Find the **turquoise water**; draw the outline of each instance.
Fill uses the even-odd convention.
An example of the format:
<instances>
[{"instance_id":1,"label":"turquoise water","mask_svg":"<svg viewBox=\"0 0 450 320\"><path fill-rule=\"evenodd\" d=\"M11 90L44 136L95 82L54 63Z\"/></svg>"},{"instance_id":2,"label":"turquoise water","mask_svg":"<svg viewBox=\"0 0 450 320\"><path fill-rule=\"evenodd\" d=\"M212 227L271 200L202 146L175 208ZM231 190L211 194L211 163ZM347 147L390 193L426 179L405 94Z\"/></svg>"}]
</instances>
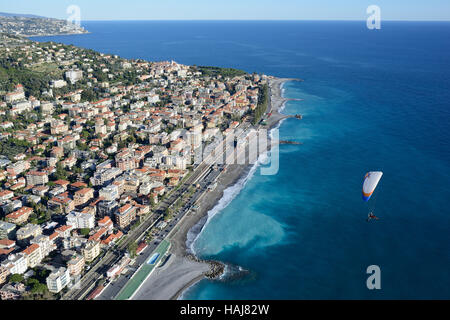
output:
<instances>
[{"instance_id":1,"label":"turquoise water","mask_svg":"<svg viewBox=\"0 0 450 320\"><path fill-rule=\"evenodd\" d=\"M229 66L284 77L301 77L305 82L290 82L285 85L285 97L304 100L287 102L284 113L305 115L303 120L287 119L280 127L280 138L299 141L304 145L282 145L280 149L280 170L276 176L263 176L256 169L239 194L234 187L235 199L212 217L192 246L201 258L213 258L233 265L223 280L203 280L183 294L185 299L307 299L450 298L450 220L446 197L450 192L450 105L449 81L450 77L450 23L385 22L379 31L368 31L364 22L93 22L85 25L92 35L44 38L83 46L128 57L155 60L173 59L187 64ZM363 175L370 170L382 170L384 175L374 196L367 205L360 199ZM369 291L366 286L366 267L374 264L381 267L381 291ZM366 223L368 210L374 210L380 221Z\"/></svg>"}]
</instances>

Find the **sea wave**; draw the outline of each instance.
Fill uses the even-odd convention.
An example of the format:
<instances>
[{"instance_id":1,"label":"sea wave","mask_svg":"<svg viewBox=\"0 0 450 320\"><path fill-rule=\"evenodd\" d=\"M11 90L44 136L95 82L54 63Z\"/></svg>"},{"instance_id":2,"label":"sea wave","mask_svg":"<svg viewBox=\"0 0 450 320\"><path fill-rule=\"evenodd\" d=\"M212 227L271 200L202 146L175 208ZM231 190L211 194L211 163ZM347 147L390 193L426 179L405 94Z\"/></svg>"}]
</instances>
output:
<instances>
[{"instance_id":1,"label":"sea wave","mask_svg":"<svg viewBox=\"0 0 450 320\"><path fill-rule=\"evenodd\" d=\"M195 242L201 234L202 230L208 225L213 217L227 207L232 201L240 192L255 173L260 161L258 158L258 161L252 166L247 175L242 177L233 185L224 190L223 196L218 202L212 209L208 211L207 215L200 220L195 226L190 229L187 235L186 247L187 247L191 254L197 255L196 254L194 247Z\"/></svg>"},{"instance_id":2,"label":"sea wave","mask_svg":"<svg viewBox=\"0 0 450 320\"><path fill-rule=\"evenodd\" d=\"M286 82L282 82L281 84L280 82L280 86L281 98L285 98L285 90L286 92L285 86ZM278 112L281 113L285 109L287 101L284 101L282 105L279 108Z\"/></svg>"}]
</instances>

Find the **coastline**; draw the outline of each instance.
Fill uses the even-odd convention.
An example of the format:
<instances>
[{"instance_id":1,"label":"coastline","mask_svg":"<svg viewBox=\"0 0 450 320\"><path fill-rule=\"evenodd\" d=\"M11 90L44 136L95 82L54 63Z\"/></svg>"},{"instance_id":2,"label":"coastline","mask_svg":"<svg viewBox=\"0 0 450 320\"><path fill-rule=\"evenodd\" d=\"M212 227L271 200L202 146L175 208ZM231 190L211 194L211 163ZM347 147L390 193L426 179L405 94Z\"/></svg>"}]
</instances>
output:
<instances>
[{"instance_id":1,"label":"coastline","mask_svg":"<svg viewBox=\"0 0 450 320\"><path fill-rule=\"evenodd\" d=\"M229 204L236 195L231 195L230 199L224 199L225 191L230 188L228 192L232 192L231 188L238 187L243 188L247 179L251 176L251 169L258 164L248 164L242 165L234 164L227 167L227 171L219 176L216 189L205 194L196 212L191 211L184 217L170 239L171 245L170 253L172 254L171 263L167 264L160 272L156 272L146 279L139 290L133 295L133 300L172 300L179 299L187 289L206 278L215 279L223 274L224 264L217 261L202 261L188 248L187 243L190 236L189 245L194 242L209 220L209 213L217 206L221 205L221 201L229 201L221 206ZM285 103L290 100L283 97L283 84L289 81L303 81L299 79L270 77L269 82L269 102L268 111L272 115L267 119L267 123L263 128L270 130L274 128L289 116L281 114ZM161 290L163 283L165 289Z\"/></svg>"},{"instance_id":2,"label":"coastline","mask_svg":"<svg viewBox=\"0 0 450 320\"><path fill-rule=\"evenodd\" d=\"M53 34L35 35L20 35L23 37L27 38L44 37L64 36L79 35L92 34L90 33L92 32L85 32L81 33L69 33Z\"/></svg>"}]
</instances>

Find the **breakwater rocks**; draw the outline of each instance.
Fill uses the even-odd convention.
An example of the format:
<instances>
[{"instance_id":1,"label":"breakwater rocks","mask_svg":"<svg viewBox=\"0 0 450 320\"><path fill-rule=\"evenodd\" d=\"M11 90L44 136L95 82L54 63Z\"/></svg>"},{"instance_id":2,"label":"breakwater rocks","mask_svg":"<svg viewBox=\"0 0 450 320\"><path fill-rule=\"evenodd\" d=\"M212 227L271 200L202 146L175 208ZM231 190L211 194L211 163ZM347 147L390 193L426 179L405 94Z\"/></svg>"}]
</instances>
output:
<instances>
[{"instance_id":1,"label":"breakwater rocks","mask_svg":"<svg viewBox=\"0 0 450 320\"><path fill-rule=\"evenodd\" d=\"M216 279L223 275L225 269L225 265L222 263L217 261L209 260L204 260L200 259L194 255L193 254L190 254L186 255L187 260L188 259L199 263L205 263L209 265L210 266L210 270L208 272L204 273L204 276L209 279Z\"/></svg>"},{"instance_id":2,"label":"breakwater rocks","mask_svg":"<svg viewBox=\"0 0 450 320\"><path fill-rule=\"evenodd\" d=\"M297 115L287 115L286 118L295 118L301 120L303 119L303 116L299 114L295 114Z\"/></svg>"},{"instance_id":3,"label":"breakwater rocks","mask_svg":"<svg viewBox=\"0 0 450 320\"><path fill-rule=\"evenodd\" d=\"M302 145L302 143L300 142L292 141L284 140L280 140L279 144L283 144L298 145Z\"/></svg>"}]
</instances>

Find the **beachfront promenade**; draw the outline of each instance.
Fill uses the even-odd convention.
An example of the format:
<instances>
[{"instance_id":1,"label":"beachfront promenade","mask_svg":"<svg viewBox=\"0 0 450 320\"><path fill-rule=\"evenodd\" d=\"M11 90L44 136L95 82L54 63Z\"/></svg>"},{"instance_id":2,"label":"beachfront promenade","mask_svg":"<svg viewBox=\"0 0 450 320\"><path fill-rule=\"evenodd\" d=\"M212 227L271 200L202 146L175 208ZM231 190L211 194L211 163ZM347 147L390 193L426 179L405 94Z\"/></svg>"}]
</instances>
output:
<instances>
[{"instance_id":1,"label":"beachfront promenade","mask_svg":"<svg viewBox=\"0 0 450 320\"><path fill-rule=\"evenodd\" d=\"M150 264L149 260L141 266L126 285L119 293L115 299L116 300L127 300L132 298L135 293L157 266L164 257L170 247L170 242L166 240L163 240L156 249L153 254L160 254L156 260L153 264Z\"/></svg>"}]
</instances>

